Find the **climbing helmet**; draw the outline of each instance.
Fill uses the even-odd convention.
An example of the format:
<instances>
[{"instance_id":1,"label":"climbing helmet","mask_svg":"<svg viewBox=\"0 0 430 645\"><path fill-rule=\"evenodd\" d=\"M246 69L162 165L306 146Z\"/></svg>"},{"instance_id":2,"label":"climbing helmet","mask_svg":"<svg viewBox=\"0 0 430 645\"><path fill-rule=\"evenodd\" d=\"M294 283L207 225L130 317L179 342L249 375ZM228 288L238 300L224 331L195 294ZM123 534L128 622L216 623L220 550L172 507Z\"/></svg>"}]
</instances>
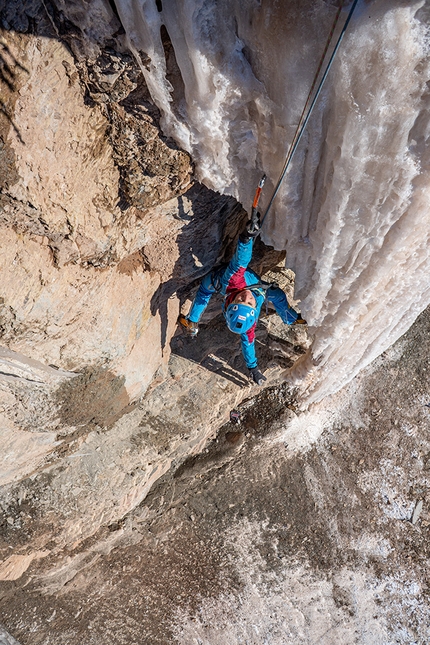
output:
<instances>
[{"instance_id":1,"label":"climbing helmet","mask_svg":"<svg viewBox=\"0 0 430 645\"><path fill-rule=\"evenodd\" d=\"M254 308L242 303L231 303L226 309L224 314L228 328L233 332L239 334L245 333L253 326L256 321L256 316Z\"/></svg>"}]
</instances>

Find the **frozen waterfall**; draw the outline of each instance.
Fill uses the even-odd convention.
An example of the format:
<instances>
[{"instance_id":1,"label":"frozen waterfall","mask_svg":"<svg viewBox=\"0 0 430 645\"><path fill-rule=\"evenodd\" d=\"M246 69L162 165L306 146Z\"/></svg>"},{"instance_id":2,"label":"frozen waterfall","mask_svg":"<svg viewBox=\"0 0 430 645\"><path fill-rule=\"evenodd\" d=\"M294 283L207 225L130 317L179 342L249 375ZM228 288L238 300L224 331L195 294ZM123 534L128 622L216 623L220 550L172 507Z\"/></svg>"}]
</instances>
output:
<instances>
[{"instance_id":1,"label":"frozen waterfall","mask_svg":"<svg viewBox=\"0 0 430 645\"><path fill-rule=\"evenodd\" d=\"M427 83L429 77L430 3L423 0L361 0L355 13L288 173L265 225L263 241L287 250L287 265L296 272L296 295L315 337L304 380L309 401L315 401L337 390L404 333L430 301L429 256L430 149L427 145L429 134L430 92ZM219 192L232 194L249 209L256 184L264 171L269 178L261 201L268 203L309 90L339 2L334 0L115 0L127 34L129 45L139 59L153 99L163 113L163 128L194 156L200 181ZM166 60L162 37L171 41L176 60ZM181 71L174 76L172 63Z\"/></svg>"}]
</instances>

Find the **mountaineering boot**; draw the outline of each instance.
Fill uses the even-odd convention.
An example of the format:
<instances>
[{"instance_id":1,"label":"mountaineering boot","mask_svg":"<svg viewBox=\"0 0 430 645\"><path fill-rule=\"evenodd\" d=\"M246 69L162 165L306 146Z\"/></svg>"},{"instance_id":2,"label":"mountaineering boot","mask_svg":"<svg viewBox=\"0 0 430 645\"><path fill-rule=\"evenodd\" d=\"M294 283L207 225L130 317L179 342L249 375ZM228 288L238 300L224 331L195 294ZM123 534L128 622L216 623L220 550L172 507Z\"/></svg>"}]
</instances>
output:
<instances>
[{"instance_id":1,"label":"mountaineering boot","mask_svg":"<svg viewBox=\"0 0 430 645\"><path fill-rule=\"evenodd\" d=\"M307 325L307 321L302 318L300 314L297 319L291 324L296 325Z\"/></svg>"},{"instance_id":2,"label":"mountaineering boot","mask_svg":"<svg viewBox=\"0 0 430 645\"><path fill-rule=\"evenodd\" d=\"M188 335L193 338L197 336L198 330L198 323L193 322L189 320L182 314L180 314L178 318L178 322L187 335Z\"/></svg>"}]
</instances>

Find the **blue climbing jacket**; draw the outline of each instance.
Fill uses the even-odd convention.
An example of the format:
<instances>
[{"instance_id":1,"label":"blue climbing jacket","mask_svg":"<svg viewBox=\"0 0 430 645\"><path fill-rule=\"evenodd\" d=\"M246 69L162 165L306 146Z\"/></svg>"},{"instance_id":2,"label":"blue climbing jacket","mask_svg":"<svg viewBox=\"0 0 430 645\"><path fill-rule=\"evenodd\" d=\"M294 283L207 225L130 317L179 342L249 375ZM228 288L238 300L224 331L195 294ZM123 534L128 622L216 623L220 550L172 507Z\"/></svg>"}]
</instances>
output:
<instances>
[{"instance_id":1,"label":"blue climbing jacket","mask_svg":"<svg viewBox=\"0 0 430 645\"><path fill-rule=\"evenodd\" d=\"M254 240L250 239L243 241L239 238L235 253L228 266L214 271L204 277L193 302L191 309L187 317L190 321L198 323L213 294L217 292L225 296L224 311L240 290L247 287L261 282L260 277L253 271L247 268L251 260ZM289 306L285 293L278 287L271 287L266 290L259 287L251 287L251 291L256 301L255 316L257 322L263 304L266 298L272 303L284 323L291 324L295 322L299 314ZM241 334L241 341L242 351L247 367L251 369L257 367L257 360L255 350L255 333L256 323L245 333Z\"/></svg>"}]
</instances>

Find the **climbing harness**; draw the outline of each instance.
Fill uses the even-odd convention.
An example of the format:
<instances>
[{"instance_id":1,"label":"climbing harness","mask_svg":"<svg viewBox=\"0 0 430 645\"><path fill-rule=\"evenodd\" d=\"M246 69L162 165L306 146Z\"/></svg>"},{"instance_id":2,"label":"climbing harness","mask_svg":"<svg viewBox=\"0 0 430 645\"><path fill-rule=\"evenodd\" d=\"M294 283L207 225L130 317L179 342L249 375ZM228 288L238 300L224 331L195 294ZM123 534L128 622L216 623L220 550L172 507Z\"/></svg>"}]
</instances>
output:
<instances>
[{"instance_id":1,"label":"climbing harness","mask_svg":"<svg viewBox=\"0 0 430 645\"><path fill-rule=\"evenodd\" d=\"M275 282L270 283L262 282L251 284L244 287L232 290L226 295L230 296L234 294L234 298L241 292L248 290L255 290L266 291L272 287L278 287L279 285Z\"/></svg>"},{"instance_id":2,"label":"climbing harness","mask_svg":"<svg viewBox=\"0 0 430 645\"><path fill-rule=\"evenodd\" d=\"M285 163L271 198L261 221L261 226L267 216L274 201L300 141L314 107L341 43L357 4L359 0L354 0L329 60L326 66L312 101L311 100L316 84L318 78L333 37L341 13L346 1L342 2L338 10L327 40L325 48L323 53L303 110L294 136L287 153Z\"/></svg>"}]
</instances>

